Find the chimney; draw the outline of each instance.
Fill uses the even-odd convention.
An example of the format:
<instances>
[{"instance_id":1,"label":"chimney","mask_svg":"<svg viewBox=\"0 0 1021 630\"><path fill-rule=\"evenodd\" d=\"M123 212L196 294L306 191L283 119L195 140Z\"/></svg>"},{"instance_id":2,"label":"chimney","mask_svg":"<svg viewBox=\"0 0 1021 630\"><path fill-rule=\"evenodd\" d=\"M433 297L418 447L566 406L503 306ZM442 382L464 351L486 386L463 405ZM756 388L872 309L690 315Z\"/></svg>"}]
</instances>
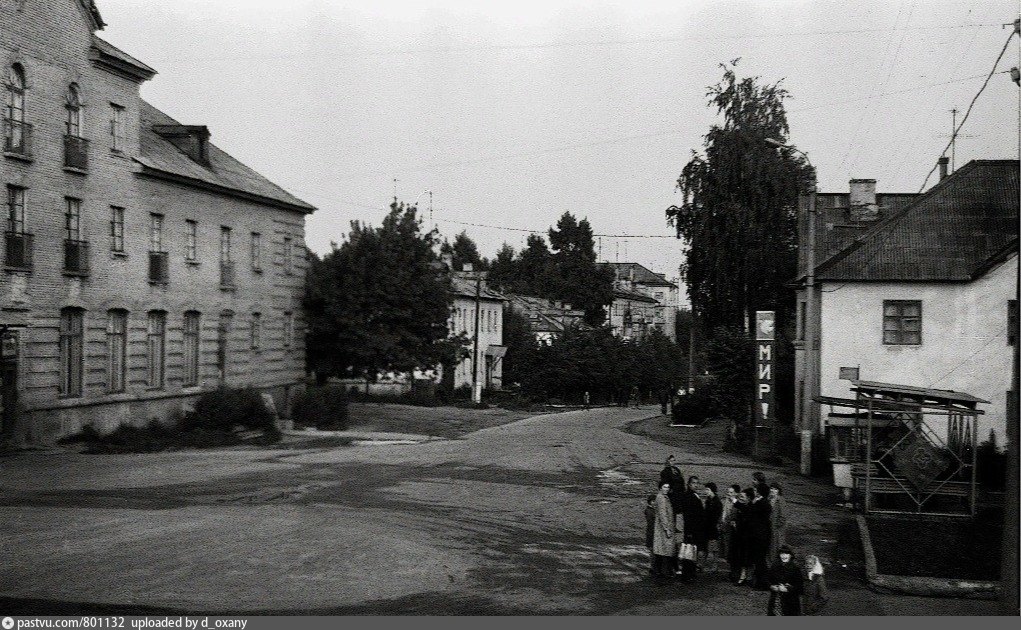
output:
<instances>
[{"instance_id":1,"label":"chimney","mask_svg":"<svg viewBox=\"0 0 1021 630\"><path fill-rule=\"evenodd\" d=\"M208 127L201 125L188 125L171 124L167 125L153 125L153 131L171 143L194 161L205 166L209 166L208 145L210 134Z\"/></svg>"},{"instance_id":2,"label":"chimney","mask_svg":"<svg viewBox=\"0 0 1021 630\"><path fill-rule=\"evenodd\" d=\"M949 158L943 156L938 159L939 171L939 181L941 181L947 177L948 173L948 168Z\"/></svg>"},{"instance_id":3,"label":"chimney","mask_svg":"<svg viewBox=\"0 0 1021 630\"><path fill-rule=\"evenodd\" d=\"M852 222L870 222L879 219L879 213L876 198L876 179L853 179L849 181L850 191L849 201L850 209L850 218Z\"/></svg>"}]
</instances>

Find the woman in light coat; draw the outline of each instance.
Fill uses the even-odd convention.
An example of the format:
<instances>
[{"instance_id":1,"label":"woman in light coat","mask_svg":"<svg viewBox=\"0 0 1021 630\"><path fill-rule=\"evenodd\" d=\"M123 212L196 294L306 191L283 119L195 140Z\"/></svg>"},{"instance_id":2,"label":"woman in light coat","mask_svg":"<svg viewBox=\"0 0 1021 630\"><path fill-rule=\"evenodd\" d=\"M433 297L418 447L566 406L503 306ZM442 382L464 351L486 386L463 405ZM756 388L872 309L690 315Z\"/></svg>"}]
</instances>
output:
<instances>
[{"instance_id":1,"label":"woman in light coat","mask_svg":"<svg viewBox=\"0 0 1021 630\"><path fill-rule=\"evenodd\" d=\"M656 577L663 579L671 579L674 574L674 558L676 554L675 522L674 513L669 494L671 489L669 482L661 481L659 485L659 492L656 497L656 517L653 535L653 548L655 573Z\"/></svg>"}]
</instances>

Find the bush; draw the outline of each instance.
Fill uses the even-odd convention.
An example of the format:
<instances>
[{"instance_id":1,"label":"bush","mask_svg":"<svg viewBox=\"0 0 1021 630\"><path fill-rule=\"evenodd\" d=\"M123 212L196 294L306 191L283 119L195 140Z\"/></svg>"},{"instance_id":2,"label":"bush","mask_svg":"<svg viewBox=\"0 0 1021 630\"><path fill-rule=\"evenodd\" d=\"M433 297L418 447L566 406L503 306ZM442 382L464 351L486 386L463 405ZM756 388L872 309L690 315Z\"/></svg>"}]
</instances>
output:
<instances>
[{"instance_id":1,"label":"bush","mask_svg":"<svg viewBox=\"0 0 1021 630\"><path fill-rule=\"evenodd\" d=\"M182 426L185 430L200 429L229 432L238 426L248 429L256 430L261 429L272 433L276 431L273 414L267 409L260 394L252 389L221 388L201 394L195 404L194 412L183 421Z\"/></svg>"},{"instance_id":2,"label":"bush","mask_svg":"<svg viewBox=\"0 0 1021 630\"><path fill-rule=\"evenodd\" d=\"M676 398L673 407L673 419L675 424L701 425L715 416L715 404L708 387L700 386L695 391Z\"/></svg>"},{"instance_id":3,"label":"bush","mask_svg":"<svg viewBox=\"0 0 1021 630\"><path fill-rule=\"evenodd\" d=\"M344 386L332 385L308 387L297 396L293 404L292 416L295 421L306 426L313 426L321 430L343 430L349 427L349 396Z\"/></svg>"},{"instance_id":4,"label":"bush","mask_svg":"<svg viewBox=\"0 0 1021 630\"><path fill-rule=\"evenodd\" d=\"M976 457L976 474L978 483L986 490L1001 491L1005 489L1007 474L1007 454L999 449L995 432L991 430L989 438L978 446Z\"/></svg>"}]
</instances>

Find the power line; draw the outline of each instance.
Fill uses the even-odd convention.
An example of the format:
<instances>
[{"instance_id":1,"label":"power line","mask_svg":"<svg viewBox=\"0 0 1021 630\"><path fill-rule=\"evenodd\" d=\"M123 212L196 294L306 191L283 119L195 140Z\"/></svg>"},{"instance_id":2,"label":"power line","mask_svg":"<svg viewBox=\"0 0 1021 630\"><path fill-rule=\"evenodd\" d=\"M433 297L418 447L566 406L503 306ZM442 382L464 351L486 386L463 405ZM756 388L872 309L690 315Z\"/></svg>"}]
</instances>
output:
<instances>
[{"instance_id":1,"label":"power line","mask_svg":"<svg viewBox=\"0 0 1021 630\"><path fill-rule=\"evenodd\" d=\"M992 77L997 74L996 69L1014 36L1016 31L1011 31L992 68L989 74L980 88L973 98L968 107L964 116L952 135L947 145L941 153L941 157L945 155L950 146L954 143L961 128L963 127L969 116L975 103L988 84ZM924 189L931 176L938 166L938 160L927 175L919 191L920 194Z\"/></svg>"},{"instance_id":2,"label":"power line","mask_svg":"<svg viewBox=\"0 0 1021 630\"><path fill-rule=\"evenodd\" d=\"M357 179L392 174L395 170L401 173L412 173L446 168L512 160L523 158L540 156L583 148L588 148L636 140L649 139L682 134L688 132L677 129L614 137L582 143L567 144L531 151L488 156L472 159L430 163L410 168L372 170L331 177L337 180ZM928 89L977 79L986 75L974 75L951 80L915 86L866 96L834 101L788 110L788 114L814 110ZM319 194L321 193L295 188L291 189L300 194Z\"/></svg>"},{"instance_id":3,"label":"power line","mask_svg":"<svg viewBox=\"0 0 1021 630\"><path fill-rule=\"evenodd\" d=\"M923 31L990 27L998 24L969 23L903 28L892 27L888 28L853 29L732 34L677 36L575 41L559 41L517 44L492 44L431 46L344 52L331 52L329 57L364 57L398 55L412 55L421 53L450 52L502 51L603 46L700 41L787 38L816 36L861 35L889 32ZM307 59L309 55L307 51L270 55L250 55L244 54L217 56L205 55L150 58L152 63L247 59L256 60L302 58Z\"/></svg>"}]
</instances>

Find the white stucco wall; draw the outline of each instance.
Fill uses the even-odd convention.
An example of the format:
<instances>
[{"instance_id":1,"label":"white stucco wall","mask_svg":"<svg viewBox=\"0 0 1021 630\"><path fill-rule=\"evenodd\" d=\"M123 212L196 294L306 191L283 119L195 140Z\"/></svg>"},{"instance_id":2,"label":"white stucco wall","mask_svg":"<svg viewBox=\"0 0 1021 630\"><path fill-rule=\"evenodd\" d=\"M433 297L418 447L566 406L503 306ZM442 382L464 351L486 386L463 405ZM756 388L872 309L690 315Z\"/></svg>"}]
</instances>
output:
<instances>
[{"instance_id":1,"label":"white stucco wall","mask_svg":"<svg viewBox=\"0 0 1021 630\"><path fill-rule=\"evenodd\" d=\"M823 396L850 397L849 382L838 380L839 367L861 366L860 377L867 380L962 391L990 401L989 405L979 405L986 414L979 419L979 442L985 440L992 428L1001 445L1005 437L1005 413L1006 391L1010 386L1012 351L1007 342L1007 304L1015 295L1018 278L1017 255L974 282L963 283L822 283L821 290L820 390ZM922 304L922 344L917 346L883 345L883 300L920 300ZM945 439L945 427L932 427Z\"/></svg>"},{"instance_id":2,"label":"white stucco wall","mask_svg":"<svg viewBox=\"0 0 1021 630\"><path fill-rule=\"evenodd\" d=\"M485 375L486 365L485 352L489 345L503 346L503 302L483 299L480 303L479 352L479 361L477 367L478 380L485 387ZM475 300L461 296L455 296L453 305L454 309L448 326L452 334L465 333L469 339L469 351L472 347L471 342L474 338L475 328ZM472 357L467 357L460 362L456 368L454 376L454 388L472 384ZM499 386L502 381L502 359L495 363L492 377L494 386Z\"/></svg>"}]
</instances>

